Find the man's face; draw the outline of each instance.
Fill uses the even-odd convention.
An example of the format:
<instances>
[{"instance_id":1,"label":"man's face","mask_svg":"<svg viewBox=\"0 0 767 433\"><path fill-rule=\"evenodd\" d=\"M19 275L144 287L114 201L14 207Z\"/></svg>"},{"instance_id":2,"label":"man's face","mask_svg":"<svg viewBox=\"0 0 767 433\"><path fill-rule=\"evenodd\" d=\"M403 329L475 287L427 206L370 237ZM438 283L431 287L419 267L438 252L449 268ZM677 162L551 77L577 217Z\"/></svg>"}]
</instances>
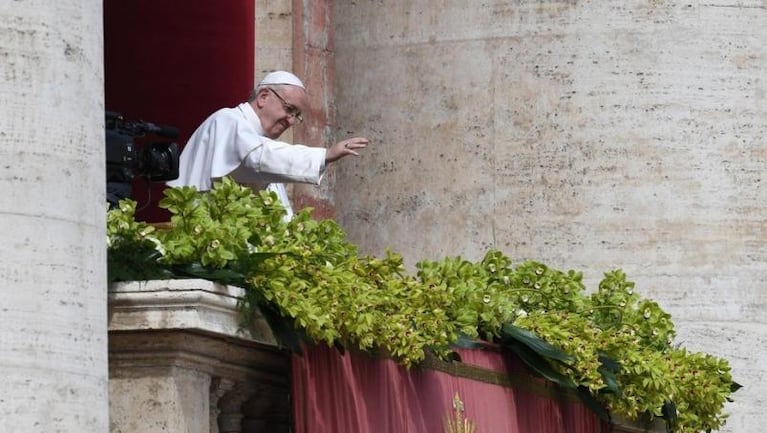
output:
<instances>
[{"instance_id":1,"label":"man's face","mask_svg":"<svg viewBox=\"0 0 767 433\"><path fill-rule=\"evenodd\" d=\"M255 101L255 108L260 120L266 136L273 139L276 139L289 128L295 124L300 122L302 110L307 106L307 98L304 90L296 86L284 85L286 86L276 86L274 89L266 88L260 90Z\"/></svg>"}]
</instances>

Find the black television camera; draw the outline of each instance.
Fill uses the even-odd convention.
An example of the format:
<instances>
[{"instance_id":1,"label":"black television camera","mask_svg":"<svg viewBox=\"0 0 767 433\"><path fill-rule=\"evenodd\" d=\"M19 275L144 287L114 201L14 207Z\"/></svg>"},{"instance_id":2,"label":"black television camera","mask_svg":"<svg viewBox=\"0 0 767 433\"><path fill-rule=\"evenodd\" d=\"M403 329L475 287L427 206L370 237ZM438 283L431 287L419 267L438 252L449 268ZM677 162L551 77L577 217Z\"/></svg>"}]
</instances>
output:
<instances>
[{"instance_id":1,"label":"black television camera","mask_svg":"<svg viewBox=\"0 0 767 433\"><path fill-rule=\"evenodd\" d=\"M106 111L106 167L107 201L111 207L116 206L119 200L132 197L132 180L137 176L145 178L148 182L156 182L172 180L178 177L179 154L178 145L174 142L162 142L147 144L139 151L134 143L134 138L144 137L148 134L152 134L162 137L173 139L178 138L178 131L175 127L161 126L142 121L134 122L126 122L119 112Z\"/></svg>"}]
</instances>

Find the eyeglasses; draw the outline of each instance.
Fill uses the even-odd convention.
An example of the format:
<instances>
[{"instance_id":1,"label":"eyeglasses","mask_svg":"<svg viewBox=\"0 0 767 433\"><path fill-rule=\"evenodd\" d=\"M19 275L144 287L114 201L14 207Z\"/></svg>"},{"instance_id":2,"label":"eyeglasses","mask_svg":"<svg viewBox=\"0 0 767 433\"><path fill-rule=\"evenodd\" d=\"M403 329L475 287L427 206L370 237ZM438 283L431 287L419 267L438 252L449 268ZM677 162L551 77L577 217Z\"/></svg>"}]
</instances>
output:
<instances>
[{"instance_id":1,"label":"eyeglasses","mask_svg":"<svg viewBox=\"0 0 767 433\"><path fill-rule=\"evenodd\" d=\"M286 113L290 116L296 119L298 123L301 123L303 120L302 114L299 109L295 106L285 101L284 98L279 95L276 91L271 88L267 87L267 89L273 93L281 102Z\"/></svg>"}]
</instances>

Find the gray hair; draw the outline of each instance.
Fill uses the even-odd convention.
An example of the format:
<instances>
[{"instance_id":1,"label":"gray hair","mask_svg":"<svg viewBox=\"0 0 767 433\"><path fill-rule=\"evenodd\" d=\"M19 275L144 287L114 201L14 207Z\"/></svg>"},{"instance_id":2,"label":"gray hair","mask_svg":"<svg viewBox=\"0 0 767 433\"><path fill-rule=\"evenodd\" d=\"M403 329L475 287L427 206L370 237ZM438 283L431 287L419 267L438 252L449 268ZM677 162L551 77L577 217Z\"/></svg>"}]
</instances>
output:
<instances>
[{"instance_id":1,"label":"gray hair","mask_svg":"<svg viewBox=\"0 0 767 433\"><path fill-rule=\"evenodd\" d=\"M279 89L287 86L292 86L289 84L259 84L252 90L250 92L248 96L247 102L251 102L255 100L258 94L262 89L266 89L279 90Z\"/></svg>"}]
</instances>

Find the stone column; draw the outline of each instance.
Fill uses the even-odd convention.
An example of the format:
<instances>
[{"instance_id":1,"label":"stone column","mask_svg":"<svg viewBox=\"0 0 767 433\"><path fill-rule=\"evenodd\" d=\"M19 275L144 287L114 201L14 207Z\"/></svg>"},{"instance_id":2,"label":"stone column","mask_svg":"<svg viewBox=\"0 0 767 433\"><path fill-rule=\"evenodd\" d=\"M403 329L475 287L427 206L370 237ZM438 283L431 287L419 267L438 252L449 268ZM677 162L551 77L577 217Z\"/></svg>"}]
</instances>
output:
<instances>
[{"instance_id":1,"label":"stone column","mask_svg":"<svg viewBox=\"0 0 767 433\"><path fill-rule=\"evenodd\" d=\"M0 1L0 174L0 219L4 227L0 236L0 378L0 432L105 432L108 426L104 174L102 1L96 0Z\"/></svg>"}]
</instances>

